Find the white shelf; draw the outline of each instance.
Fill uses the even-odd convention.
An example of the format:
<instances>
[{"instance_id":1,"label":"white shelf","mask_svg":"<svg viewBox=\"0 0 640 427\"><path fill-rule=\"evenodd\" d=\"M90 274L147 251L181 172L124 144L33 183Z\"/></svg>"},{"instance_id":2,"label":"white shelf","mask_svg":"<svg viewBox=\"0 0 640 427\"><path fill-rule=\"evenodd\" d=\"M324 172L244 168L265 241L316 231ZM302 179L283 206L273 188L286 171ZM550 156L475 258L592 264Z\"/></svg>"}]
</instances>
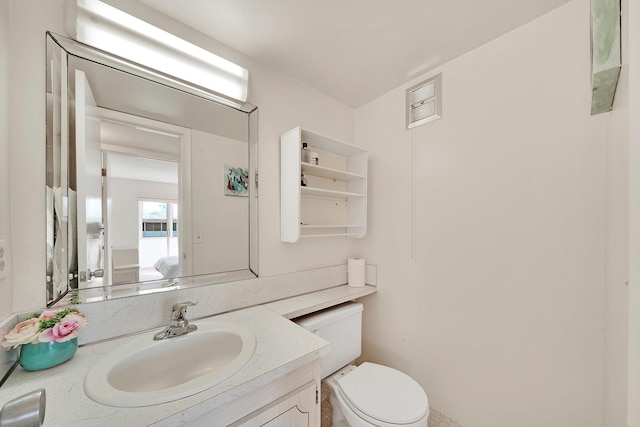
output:
<instances>
[{"instance_id":1,"label":"white shelf","mask_svg":"<svg viewBox=\"0 0 640 427\"><path fill-rule=\"evenodd\" d=\"M347 285L341 285L334 287L272 302L264 305L284 317L290 319L308 314L314 312L375 293L377 290L376 286L367 284L363 287L351 287Z\"/></svg>"},{"instance_id":2,"label":"white shelf","mask_svg":"<svg viewBox=\"0 0 640 427\"><path fill-rule=\"evenodd\" d=\"M355 179L366 179L366 176L362 175L325 167L304 162L301 162L302 171L307 175L311 175L321 177L345 181Z\"/></svg>"},{"instance_id":3,"label":"white shelf","mask_svg":"<svg viewBox=\"0 0 640 427\"><path fill-rule=\"evenodd\" d=\"M356 231L348 232L343 230L356 230L362 228L364 225L354 225L356 224L349 225L345 224L341 225L331 224L300 224L300 233L299 238L333 237L358 237L358 233Z\"/></svg>"},{"instance_id":4,"label":"white shelf","mask_svg":"<svg viewBox=\"0 0 640 427\"><path fill-rule=\"evenodd\" d=\"M329 190L320 188L305 186L301 186L300 189L302 195L313 196L321 196L338 198L361 197L366 197L366 194L354 193L343 191Z\"/></svg>"},{"instance_id":5,"label":"white shelf","mask_svg":"<svg viewBox=\"0 0 640 427\"><path fill-rule=\"evenodd\" d=\"M318 229L337 228L358 227L362 227L362 225L358 225L354 224L350 225L345 224L343 225L326 225L306 224L301 224L300 227L302 229Z\"/></svg>"},{"instance_id":6,"label":"white shelf","mask_svg":"<svg viewBox=\"0 0 640 427\"><path fill-rule=\"evenodd\" d=\"M329 233L307 234L302 234L298 237L300 238L309 238L330 237L358 237L358 234L354 232L355 233Z\"/></svg>"},{"instance_id":7,"label":"white shelf","mask_svg":"<svg viewBox=\"0 0 640 427\"><path fill-rule=\"evenodd\" d=\"M368 153L359 147L298 127L281 136L281 241L292 243L306 237L333 237L337 236L360 238L366 236L367 226L367 169ZM301 162L301 149L303 141L307 143L312 151L317 151L319 155L319 165ZM307 179L309 184L302 187L300 178L303 173Z\"/></svg>"}]
</instances>

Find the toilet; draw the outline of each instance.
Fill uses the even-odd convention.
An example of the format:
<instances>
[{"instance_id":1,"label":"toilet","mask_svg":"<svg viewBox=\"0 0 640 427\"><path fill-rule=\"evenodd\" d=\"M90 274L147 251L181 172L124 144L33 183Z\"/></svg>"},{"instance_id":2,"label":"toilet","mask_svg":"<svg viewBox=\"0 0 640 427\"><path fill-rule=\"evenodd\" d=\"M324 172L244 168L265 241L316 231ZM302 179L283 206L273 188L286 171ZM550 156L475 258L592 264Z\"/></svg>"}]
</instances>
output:
<instances>
[{"instance_id":1,"label":"toilet","mask_svg":"<svg viewBox=\"0 0 640 427\"><path fill-rule=\"evenodd\" d=\"M333 411L332 419L334 427L427 427L429 408L427 395L420 385L409 376L393 368L373 363L366 362L358 366L349 364L361 355L361 330L363 306L359 303L348 303L295 319L296 323L324 339L330 343L329 353L321 358L321 375L324 385L330 389L330 400Z\"/></svg>"}]
</instances>

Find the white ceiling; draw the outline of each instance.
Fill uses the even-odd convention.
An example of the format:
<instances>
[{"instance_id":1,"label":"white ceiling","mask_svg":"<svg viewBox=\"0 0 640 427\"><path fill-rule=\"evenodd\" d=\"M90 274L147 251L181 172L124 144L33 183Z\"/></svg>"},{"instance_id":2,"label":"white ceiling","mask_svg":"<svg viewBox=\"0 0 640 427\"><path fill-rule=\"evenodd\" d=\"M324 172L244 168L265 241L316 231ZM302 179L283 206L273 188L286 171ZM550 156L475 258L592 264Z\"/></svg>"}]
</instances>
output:
<instances>
[{"instance_id":1,"label":"white ceiling","mask_svg":"<svg viewBox=\"0 0 640 427\"><path fill-rule=\"evenodd\" d=\"M153 156L160 152L164 158L171 149L166 147L176 147L176 154L179 158L180 140L178 136L128 124L102 120L100 125L101 143L113 147L119 147L124 154L108 153L107 172L109 177L174 184L178 184L178 161L161 160ZM146 147L162 147L160 151L148 149ZM147 156L142 155L146 150Z\"/></svg>"},{"instance_id":2,"label":"white ceiling","mask_svg":"<svg viewBox=\"0 0 640 427\"><path fill-rule=\"evenodd\" d=\"M178 163L135 156L124 155L109 153L108 173L110 177L116 178L174 184L178 184Z\"/></svg>"},{"instance_id":3,"label":"white ceiling","mask_svg":"<svg viewBox=\"0 0 640 427\"><path fill-rule=\"evenodd\" d=\"M285 73L348 105L356 107L427 72L437 66L474 49L544 14L570 0L179 0L139 0L262 63Z\"/></svg>"}]
</instances>

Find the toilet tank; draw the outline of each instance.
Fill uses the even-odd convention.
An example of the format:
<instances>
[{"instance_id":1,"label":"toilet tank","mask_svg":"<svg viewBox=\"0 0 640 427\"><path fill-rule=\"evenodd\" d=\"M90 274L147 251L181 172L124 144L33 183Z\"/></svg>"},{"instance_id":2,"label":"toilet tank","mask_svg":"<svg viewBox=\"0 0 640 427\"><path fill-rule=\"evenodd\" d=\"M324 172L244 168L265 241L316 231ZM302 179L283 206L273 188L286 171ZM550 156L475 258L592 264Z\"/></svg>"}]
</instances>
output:
<instances>
[{"instance_id":1,"label":"toilet tank","mask_svg":"<svg viewBox=\"0 0 640 427\"><path fill-rule=\"evenodd\" d=\"M321 377L324 378L350 363L361 355L361 330L363 305L359 303L347 303L298 318L294 319L296 323L319 336L330 343L329 353L321 358Z\"/></svg>"}]
</instances>

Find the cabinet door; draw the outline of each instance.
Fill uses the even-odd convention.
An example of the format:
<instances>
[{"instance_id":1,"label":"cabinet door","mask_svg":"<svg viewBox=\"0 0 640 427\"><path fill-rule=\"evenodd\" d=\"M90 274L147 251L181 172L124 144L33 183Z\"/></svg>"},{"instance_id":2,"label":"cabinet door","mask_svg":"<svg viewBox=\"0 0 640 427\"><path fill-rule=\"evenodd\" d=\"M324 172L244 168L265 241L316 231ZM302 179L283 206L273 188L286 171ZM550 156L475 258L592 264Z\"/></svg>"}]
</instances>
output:
<instances>
[{"instance_id":1,"label":"cabinet door","mask_svg":"<svg viewBox=\"0 0 640 427\"><path fill-rule=\"evenodd\" d=\"M317 387L315 382L312 382L252 414L246 418L232 425L240 427L319 427L319 403L317 403Z\"/></svg>"}]
</instances>

